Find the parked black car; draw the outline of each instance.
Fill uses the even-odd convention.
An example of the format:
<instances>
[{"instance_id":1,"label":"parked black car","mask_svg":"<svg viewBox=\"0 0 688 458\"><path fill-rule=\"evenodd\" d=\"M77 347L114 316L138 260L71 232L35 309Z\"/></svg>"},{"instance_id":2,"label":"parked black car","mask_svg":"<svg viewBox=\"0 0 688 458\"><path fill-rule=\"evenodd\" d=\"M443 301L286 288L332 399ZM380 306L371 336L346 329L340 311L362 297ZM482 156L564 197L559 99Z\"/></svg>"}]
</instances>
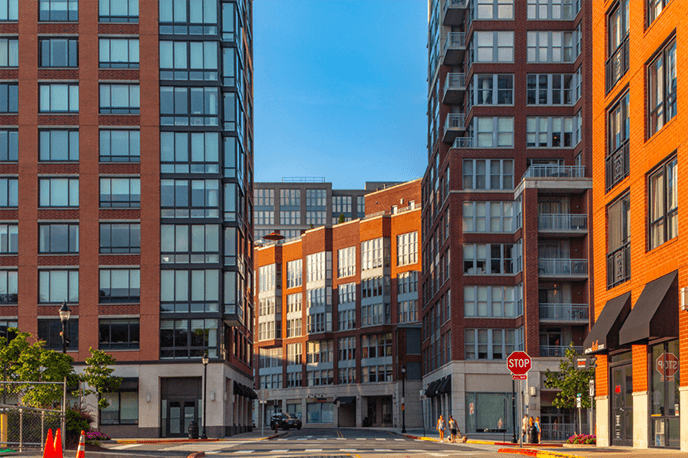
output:
<instances>
[{"instance_id":1,"label":"parked black car","mask_svg":"<svg viewBox=\"0 0 688 458\"><path fill-rule=\"evenodd\" d=\"M275 430L276 426L282 429L287 430L291 428L295 428L298 430L300 430L302 426L302 421L298 418L288 413L278 413L271 416L270 428Z\"/></svg>"}]
</instances>

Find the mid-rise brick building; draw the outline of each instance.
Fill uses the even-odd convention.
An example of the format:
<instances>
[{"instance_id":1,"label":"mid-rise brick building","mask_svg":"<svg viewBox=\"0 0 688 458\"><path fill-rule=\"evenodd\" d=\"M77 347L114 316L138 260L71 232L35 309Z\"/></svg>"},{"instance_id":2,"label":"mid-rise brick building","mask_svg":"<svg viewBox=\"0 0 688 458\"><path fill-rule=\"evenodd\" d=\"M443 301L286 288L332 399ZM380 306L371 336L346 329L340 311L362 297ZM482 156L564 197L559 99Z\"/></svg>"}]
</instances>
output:
<instances>
[{"instance_id":1,"label":"mid-rise brick building","mask_svg":"<svg viewBox=\"0 0 688 458\"><path fill-rule=\"evenodd\" d=\"M573 411L558 409L551 404L556 393L542 384L546 369L556 370L569 344L580 352L589 327L592 287L589 277L591 189L591 43L591 8L598 3L575 0L429 0L428 137L428 165L423 181L423 252L422 301L423 339L423 386L426 394L425 425L432 426L439 414L452 414L466 433L513 431L512 390L524 392L524 403L516 411L541 417L542 439L563 439L575 431ZM505 360L513 350L524 350L534 359L527 383L513 385Z\"/></svg>"},{"instance_id":2,"label":"mid-rise brick building","mask_svg":"<svg viewBox=\"0 0 688 458\"><path fill-rule=\"evenodd\" d=\"M46 341L49 348L62 349L58 309L64 301L71 309L68 352L80 366L93 346L112 353L118 361L116 374L125 378L120 392L107 394L112 406L102 412L103 430L119 436L182 436L192 420L202 422L203 400L207 406L207 433L218 438L250 427L252 388L252 241L251 212L253 164L252 0L59 0L7 0L0 3L0 48L4 50L0 63L0 229L4 234L0 257L1 320L3 330L15 326ZM203 392L201 356L208 353L207 396Z\"/></svg>"},{"instance_id":3,"label":"mid-rise brick building","mask_svg":"<svg viewBox=\"0 0 688 458\"><path fill-rule=\"evenodd\" d=\"M266 400L265 421L277 410L292 413L303 419L304 427L375 426L402 427L404 422L402 404L405 399L407 427L421 426L419 391L421 387L420 330L418 303L418 279L420 272L420 179L365 195L366 215L344 223L310 229L298 238L258 245L255 252L257 278L256 315L256 385ZM258 413L255 420L259 425L262 416Z\"/></svg>"},{"instance_id":4,"label":"mid-rise brick building","mask_svg":"<svg viewBox=\"0 0 688 458\"><path fill-rule=\"evenodd\" d=\"M594 44L592 92L593 146L593 195L595 323L585 344L585 352L596 357L596 409L598 446L625 445L641 448L654 447L678 448L688 452L688 391L684 368L688 369L688 298L687 219L683 207L687 193L679 190L687 175L678 173L687 164L688 116L680 75L688 70L686 47L678 45L688 37L688 2L663 0L651 1L617 0L593 3L593 22L592 39Z\"/></svg>"}]
</instances>

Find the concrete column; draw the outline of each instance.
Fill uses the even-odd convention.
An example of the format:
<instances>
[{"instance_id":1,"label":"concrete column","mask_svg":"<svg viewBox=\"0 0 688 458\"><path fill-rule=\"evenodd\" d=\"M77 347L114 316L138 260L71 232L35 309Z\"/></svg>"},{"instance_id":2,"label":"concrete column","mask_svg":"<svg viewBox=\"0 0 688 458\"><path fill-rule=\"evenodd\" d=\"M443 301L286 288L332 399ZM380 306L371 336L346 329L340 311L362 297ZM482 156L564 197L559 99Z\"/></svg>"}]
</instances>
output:
<instances>
[{"instance_id":1,"label":"concrete column","mask_svg":"<svg viewBox=\"0 0 688 458\"><path fill-rule=\"evenodd\" d=\"M610 446L610 433L609 426L610 422L609 413L609 396L596 396L595 401L596 425L597 447L606 447Z\"/></svg>"},{"instance_id":2,"label":"concrete column","mask_svg":"<svg viewBox=\"0 0 688 458\"><path fill-rule=\"evenodd\" d=\"M680 447L682 451L688 451L688 385L679 387L680 404L680 408L679 413L683 415L680 416Z\"/></svg>"},{"instance_id":3,"label":"concrete column","mask_svg":"<svg viewBox=\"0 0 688 458\"><path fill-rule=\"evenodd\" d=\"M649 434L648 411L649 413L649 396L647 391L641 392L633 392L633 448L648 448L650 439Z\"/></svg>"}]
</instances>

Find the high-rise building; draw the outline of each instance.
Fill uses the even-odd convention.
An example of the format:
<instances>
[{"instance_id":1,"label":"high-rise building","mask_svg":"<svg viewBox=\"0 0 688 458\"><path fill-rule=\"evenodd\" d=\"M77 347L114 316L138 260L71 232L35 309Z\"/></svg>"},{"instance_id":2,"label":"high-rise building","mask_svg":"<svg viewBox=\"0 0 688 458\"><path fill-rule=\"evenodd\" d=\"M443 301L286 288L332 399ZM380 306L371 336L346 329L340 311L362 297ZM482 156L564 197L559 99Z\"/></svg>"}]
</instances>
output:
<instances>
[{"instance_id":1,"label":"high-rise building","mask_svg":"<svg viewBox=\"0 0 688 458\"><path fill-rule=\"evenodd\" d=\"M421 386L420 323L418 312L418 281L420 266L420 179L366 195L366 215L352 221L307 230L300 238L267 243L256 249L257 292L256 297L256 385L267 402L263 412L256 413L257 425L263 417L267 426L273 412L287 412L302 418L304 427L421 426L419 390Z\"/></svg>"},{"instance_id":2,"label":"high-rise building","mask_svg":"<svg viewBox=\"0 0 688 458\"><path fill-rule=\"evenodd\" d=\"M282 182L254 182L254 240L259 241L264 235L276 232L289 239L298 237L308 229L323 226L329 227L339 223L341 217L344 223L365 216L365 194L399 184L399 182L366 182L363 190L332 190L332 183L327 182L321 177L291 177L283 178Z\"/></svg>"},{"instance_id":3,"label":"high-rise building","mask_svg":"<svg viewBox=\"0 0 688 458\"><path fill-rule=\"evenodd\" d=\"M588 330L592 288L589 280L591 175L591 40L583 38L591 29L591 9L600 3L575 0L429 0L428 137L428 166L422 183L423 265L422 271L423 375L425 424L430 427L440 414L455 416L462 430L468 433L512 431L517 413L541 417L542 440L567 438L575 429L573 411L552 406L556 392L542 384L547 368L556 371L569 344L580 353ZM513 350L525 350L534 360L527 382L513 384L505 360ZM523 402L512 403L512 390L524 393ZM442 389L449 378L451 389Z\"/></svg>"},{"instance_id":4,"label":"high-rise building","mask_svg":"<svg viewBox=\"0 0 688 458\"><path fill-rule=\"evenodd\" d=\"M0 2L1 49L0 116L0 230L4 231L0 276L2 329L16 326L45 340L50 348L62 349L58 309L64 301L71 309L68 351L79 366L89 354L89 347L106 350L117 358L116 374L125 378L119 392L106 394L111 406L100 413L103 430L118 436L184 436L192 419L207 425L207 435L219 437L246 429L251 426L252 370L252 189L253 161L252 0L98 0L6 0ZM203 354L209 355L207 391L203 389ZM204 400L207 407L207 418L202 420Z\"/></svg>"},{"instance_id":5,"label":"high-rise building","mask_svg":"<svg viewBox=\"0 0 688 458\"><path fill-rule=\"evenodd\" d=\"M597 44L593 60L592 117L595 121L593 132L593 194L595 323L585 343L585 352L596 357L597 445L626 445L640 448L655 447L678 448L688 452L688 424L684 419L688 406L685 371L688 360L688 289L686 247L687 218L681 202L687 196L680 186L688 139L686 95L681 96L679 80L688 60L684 47L676 46L688 37L686 29L688 2L661 0L644 1L619 0L594 3L592 40Z\"/></svg>"}]
</instances>

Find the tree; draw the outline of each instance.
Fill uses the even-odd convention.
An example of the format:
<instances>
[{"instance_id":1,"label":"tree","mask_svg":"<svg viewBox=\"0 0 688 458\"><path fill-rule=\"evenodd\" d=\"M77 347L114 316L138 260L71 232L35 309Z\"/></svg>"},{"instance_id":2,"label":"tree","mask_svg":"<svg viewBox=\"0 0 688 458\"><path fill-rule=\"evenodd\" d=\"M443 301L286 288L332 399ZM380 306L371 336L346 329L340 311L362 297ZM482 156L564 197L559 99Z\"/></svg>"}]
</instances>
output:
<instances>
[{"instance_id":1,"label":"tree","mask_svg":"<svg viewBox=\"0 0 688 458\"><path fill-rule=\"evenodd\" d=\"M102 397L103 393L118 390L122 381L121 377L112 376L114 369L116 359L109 354L101 350L95 350L91 347L88 349L92 356L85 360L86 366L83 372L79 377L80 381L84 382L90 387L84 390L84 395L92 394L96 397L98 409L106 409L109 405L108 400ZM100 423L100 412L97 413L95 424L95 429L99 431Z\"/></svg>"},{"instance_id":2,"label":"tree","mask_svg":"<svg viewBox=\"0 0 688 458\"><path fill-rule=\"evenodd\" d=\"M343 213L341 213L338 218L338 224L344 223L345 221L345 217Z\"/></svg>"},{"instance_id":3,"label":"tree","mask_svg":"<svg viewBox=\"0 0 688 458\"><path fill-rule=\"evenodd\" d=\"M558 408L576 408L577 393L581 393L581 404L583 408L588 408L592 407L592 401L589 395L589 384L590 380L594 379L594 369L579 370L576 366L576 352L572 342L565 352L565 357L561 360L558 372L546 371L546 378L543 385L548 388L560 389L552 403L552 405Z\"/></svg>"}]
</instances>

